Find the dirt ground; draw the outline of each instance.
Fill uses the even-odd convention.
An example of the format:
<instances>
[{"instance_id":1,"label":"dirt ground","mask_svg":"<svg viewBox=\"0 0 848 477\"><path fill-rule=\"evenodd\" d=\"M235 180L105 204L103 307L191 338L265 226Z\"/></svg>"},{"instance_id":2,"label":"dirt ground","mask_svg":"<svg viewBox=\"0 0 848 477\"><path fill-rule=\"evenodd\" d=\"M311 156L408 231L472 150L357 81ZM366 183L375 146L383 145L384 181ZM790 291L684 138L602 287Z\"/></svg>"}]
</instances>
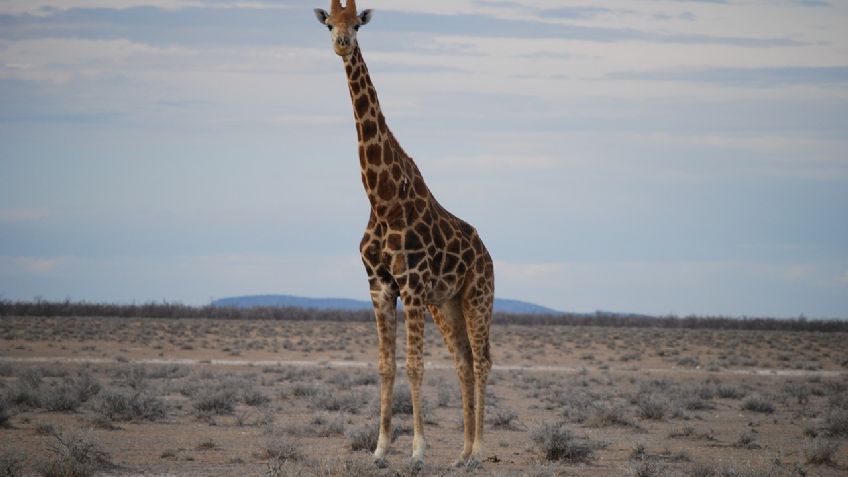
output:
<instances>
[{"instance_id":1,"label":"dirt ground","mask_svg":"<svg viewBox=\"0 0 848 477\"><path fill-rule=\"evenodd\" d=\"M462 446L460 395L451 358L432 322L428 322L425 349L425 466L419 469L410 468L411 420L405 377L401 326L394 426L397 436L385 465L375 466L369 456L375 438L378 391L376 334L371 323L3 317L0 328L0 476L6 467L23 475L49 475L63 465L102 475L254 476L416 475L737 476L844 476L848 468L848 334L837 333L659 329L552 326L495 326L492 333L493 370L488 391L485 463L477 469L451 467Z\"/></svg>"}]
</instances>

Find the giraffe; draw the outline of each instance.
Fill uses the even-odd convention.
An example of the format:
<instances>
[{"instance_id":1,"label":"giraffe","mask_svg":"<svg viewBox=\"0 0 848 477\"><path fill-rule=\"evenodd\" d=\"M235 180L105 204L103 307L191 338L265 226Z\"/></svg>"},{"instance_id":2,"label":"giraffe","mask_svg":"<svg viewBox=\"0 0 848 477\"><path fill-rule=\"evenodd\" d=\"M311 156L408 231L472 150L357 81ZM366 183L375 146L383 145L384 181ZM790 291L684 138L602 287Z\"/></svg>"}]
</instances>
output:
<instances>
[{"instance_id":1,"label":"giraffe","mask_svg":"<svg viewBox=\"0 0 848 477\"><path fill-rule=\"evenodd\" d=\"M357 41L357 30L372 19L373 10L357 11L355 0L348 0L344 8L339 0L332 0L331 12L315 8L316 19L330 30L334 52L343 58L356 125L361 177L370 206L370 216L360 246L361 257L366 270L376 319L379 348L378 370L381 381L379 435L373 458L382 460L390 447L393 392L396 370L396 304L399 296L403 304L407 345L406 368L413 407L412 464L423 464L424 448L421 389L423 375L424 312L429 310L453 357L460 384L463 409L464 446L456 465L479 465L483 456L483 434L486 381L492 365L489 340L494 291L493 262L476 229L444 209L430 191L413 159L405 153L387 125Z\"/></svg>"}]
</instances>

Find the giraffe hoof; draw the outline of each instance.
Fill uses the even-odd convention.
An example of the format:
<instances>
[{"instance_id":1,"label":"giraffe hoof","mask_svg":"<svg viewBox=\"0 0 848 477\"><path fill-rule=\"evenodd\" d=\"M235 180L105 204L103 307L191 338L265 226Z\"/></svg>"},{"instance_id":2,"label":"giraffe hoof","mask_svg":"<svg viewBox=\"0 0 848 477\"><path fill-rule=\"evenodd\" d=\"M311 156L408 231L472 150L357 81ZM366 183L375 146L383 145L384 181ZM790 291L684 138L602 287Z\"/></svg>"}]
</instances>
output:
<instances>
[{"instance_id":1,"label":"giraffe hoof","mask_svg":"<svg viewBox=\"0 0 848 477\"><path fill-rule=\"evenodd\" d=\"M407 466L408 470L411 475L416 475L420 474L424 467L424 463L423 459L417 458L411 458Z\"/></svg>"},{"instance_id":2,"label":"giraffe hoof","mask_svg":"<svg viewBox=\"0 0 848 477\"><path fill-rule=\"evenodd\" d=\"M383 469L388 467L388 462L385 457L374 457L373 462L376 468Z\"/></svg>"},{"instance_id":3,"label":"giraffe hoof","mask_svg":"<svg viewBox=\"0 0 848 477\"><path fill-rule=\"evenodd\" d=\"M481 468L482 466L482 461L476 457L472 457L467 460L464 464L465 469L470 470L476 470Z\"/></svg>"}]
</instances>

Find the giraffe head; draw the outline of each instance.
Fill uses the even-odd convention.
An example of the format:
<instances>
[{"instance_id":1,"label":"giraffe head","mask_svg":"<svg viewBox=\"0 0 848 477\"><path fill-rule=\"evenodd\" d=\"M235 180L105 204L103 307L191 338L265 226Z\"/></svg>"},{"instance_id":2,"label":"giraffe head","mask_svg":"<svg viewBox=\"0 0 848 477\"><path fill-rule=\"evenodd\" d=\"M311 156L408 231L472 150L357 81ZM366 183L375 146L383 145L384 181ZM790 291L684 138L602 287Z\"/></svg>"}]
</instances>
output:
<instances>
[{"instance_id":1,"label":"giraffe head","mask_svg":"<svg viewBox=\"0 0 848 477\"><path fill-rule=\"evenodd\" d=\"M342 8L340 0L332 0L331 9L330 13L322 9L315 9L314 12L319 22L324 25L330 30L334 51L339 55L344 57L350 55L356 46L356 34L360 27L368 23L372 17L373 11L369 9L365 10L361 13L357 14L355 0L348 0L346 6Z\"/></svg>"}]
</instances>

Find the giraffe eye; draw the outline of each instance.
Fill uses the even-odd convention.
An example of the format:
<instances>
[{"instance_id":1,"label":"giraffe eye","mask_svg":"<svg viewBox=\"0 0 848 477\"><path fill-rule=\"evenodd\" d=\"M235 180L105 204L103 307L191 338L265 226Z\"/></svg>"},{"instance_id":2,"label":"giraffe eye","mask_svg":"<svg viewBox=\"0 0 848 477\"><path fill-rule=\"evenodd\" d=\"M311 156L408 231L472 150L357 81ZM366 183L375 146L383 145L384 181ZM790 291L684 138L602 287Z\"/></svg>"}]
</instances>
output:
<instances>
[{"instance_id":1,"label":"giraffe eye","mask_svg":"<svg viewBox=\"0 0 848 477\"><path fill-rule=\"evenodd\" d=\"M355 31L358 31L360 29L360 25L356 25L353 27Z\"/></svg>"},{"instance_id":2,"label":"giraffe eye","mask_svg":"<svg viewBox=\"0 0 848 477\"><path fill-rule=\"evenodd\" d=\"M333 30L333 26L331 25L326 25L329 31L332 31Z\"/></svg>"}]
</instances>

